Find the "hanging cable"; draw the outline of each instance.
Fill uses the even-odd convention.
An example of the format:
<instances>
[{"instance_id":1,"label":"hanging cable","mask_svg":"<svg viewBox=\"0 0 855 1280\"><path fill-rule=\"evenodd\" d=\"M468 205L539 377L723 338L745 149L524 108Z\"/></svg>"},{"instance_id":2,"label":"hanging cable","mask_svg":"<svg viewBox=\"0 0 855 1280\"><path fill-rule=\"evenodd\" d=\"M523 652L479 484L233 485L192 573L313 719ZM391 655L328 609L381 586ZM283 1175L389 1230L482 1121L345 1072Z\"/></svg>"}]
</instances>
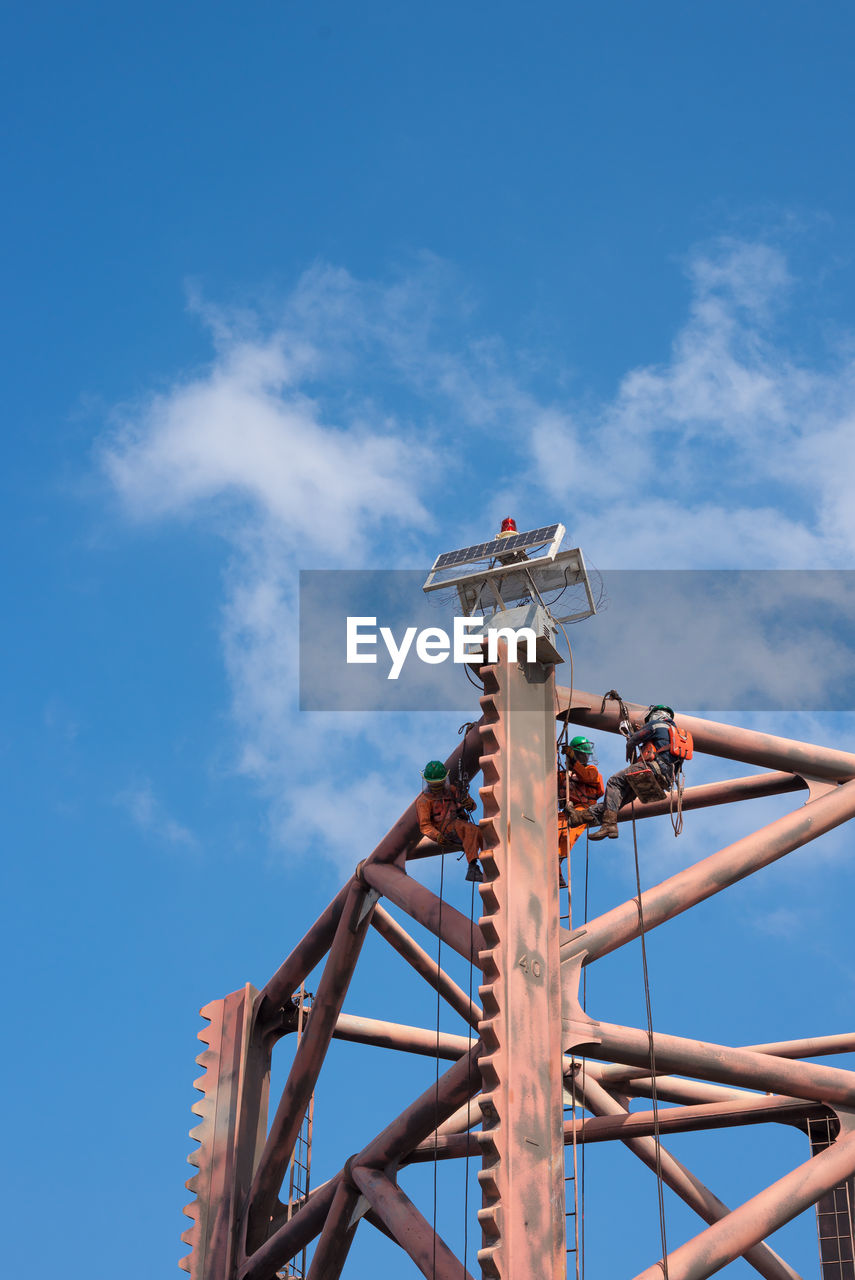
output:
<instances>
[{"instance_id":1,"label":"hanging cable","mask_svg":"<svg viewBox=\"0 0 855 1280\"><path fill-rule=\"evenodd\" d=\"M657 1180L663 1276L664 1280L668 1280L668 1268L664 1197L662 1171L655 1052L653 1034L652 1010L645 938L645 934L635 812L635 803L633 800L631 807L638 909L642 958L642 964L648 1032L652 1106L654 1123L655 1159Z\"/></svg>"},{"instance_id":2,"label":"hanging cable","mask_svg":"<svg viewBox=\"0 0 855 1280\"><path fill-rule=\"evenodd\" d=\"M433 1280L436 1280L437 1222L438 1190L438 1149L440 1054L440 994L438 982L437 987L436 1014L436 1055L435 1078L435 1105L433 1179ZM439 973L441 965L442 929L442 914L444 887L444 855L440 853L440 879L437 950L437 972Z\"/></svg>"},{"instance_id":3,"label":"hanging cable","mask_svg":"<svg viewBox=\"0 0 855 1280\"><path fill-rule=\"evenodd\" d=\"M585 1181L586 1159L586 1145L583 1141L581 1154L579 1199L581 1220L580 1225L580 1280L584 1280L585 1270ZM589 908L589 833L586 828L586 844L583 911L583 925L587 925ZM583 1011L586 1011L588 967L584 966L582 972L582 984L581 1003ZM582 1059L582 1092L584 1097L586 1081L587 1058Z\"/></svg>"},{"instance_id":4,"label":"hanging cable","mask_svg":"<svg viewBox=\"0 0 855 1280\"><path fill-rule=\"evenodd\" d=\"M574 1054L571 1061L571 1090L572 1157L574 1208L573 1213L575 1273L575 1280L581 1280L580 1265L579 1178L578 1141L576 1124L577 1116L577 1062ZM565 1188L568 1180L565 1176Z\"/></svg>"},{"instance_id":5,"label":"hanging cable","mask_svg":"<svg viewBox=\"0 0 855 1280\"><path fill-rule=\"evenodd\" d=\"M464 1217L464 1241L463 1276L467 1276L468 1248L468 1213L469 1167L470 1158L468 1153L465 1158ZM468 996L471 1011L473 982L474 911L475 881L471 885L470 910L470 936L469 959ZM471 1119L471 1084L472 1062L471 1053L473 1040L471 1019L469 1023L468 1043L469 1060L467 1082L467 1104L466 1127L467 1139L470 1133Z\"/></svg>"}]
</instances>

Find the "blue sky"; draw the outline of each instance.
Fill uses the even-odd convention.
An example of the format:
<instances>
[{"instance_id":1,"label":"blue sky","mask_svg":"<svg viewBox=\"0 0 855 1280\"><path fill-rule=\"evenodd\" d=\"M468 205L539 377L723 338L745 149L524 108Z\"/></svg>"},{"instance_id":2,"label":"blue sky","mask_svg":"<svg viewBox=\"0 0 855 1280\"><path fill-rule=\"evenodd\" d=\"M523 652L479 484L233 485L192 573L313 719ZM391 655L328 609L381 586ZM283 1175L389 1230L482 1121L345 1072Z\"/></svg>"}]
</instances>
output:
<instances>
[{"instance_id":1,"label":"blue sky","mask_svg":"<svg viewBox=\"0 0 855 1280\"><path fill-rule=\"evenodd\" d=\"M14 1033L3 1066L9 1077L11 1265L40 1254L76 1277L176 1275L198 1006L251 980L260 986L419 785L418 767L453 743L459 717L301 714L296 707L296 571L300 568L422 567L440 549L483 538L509 512L523 528L559 518L599 568L852 568L855 363L850 5L722 2L582 5L314 3L66 5L35 3L5 10L1 88L10 138L0 219L5 252L5 686L0 738L6 790L5 945ZM650 939L656 1021L667 1031L738 1043L847 1030L854 971L845 905L854 886L844 834L794 856ZM632 1275L656 1258L655 1184L627 1152L591 1156L587 1245L591 1271ZM805 1155L798 1140L762 1130L670 1144L725 1201L735 1204ZM653 822L641 853L651 882L783 810L781 800L690 817L680 842ZM345 1155L431 1076L338 1046L327 1105L387 1064L397 1082L349 1120ZM355 1012L433 1023L431 1001L419 1013L375 946L347 1004ZM602 1017L641 1023L643 1007L638 956L603 960L590 984ZM749 716L751 724L855 749L855 727L846 707L838 715ZM591 901L597 911L632 892L626 840L596 856ZM807 1219L786 1229L776 1247L805 1274L815 1274L815 1241ZM347 1273L366 1276L391 1257L366 1227ZM619 1179L632 1208L620 1239L607 1228L608 1188ZM441 1194L447 1238L461 1235L459 1185ZM669 1198L669 1234L677 1243L696 1227ZM723 766L695 761L692 780L723 775ZM600 743L604 771L620 763L614 743ZM626 697L667 698L667 690L627 689ZM319 1121L318 1160L334 1145Z\"/></svg>"}]
</instances>

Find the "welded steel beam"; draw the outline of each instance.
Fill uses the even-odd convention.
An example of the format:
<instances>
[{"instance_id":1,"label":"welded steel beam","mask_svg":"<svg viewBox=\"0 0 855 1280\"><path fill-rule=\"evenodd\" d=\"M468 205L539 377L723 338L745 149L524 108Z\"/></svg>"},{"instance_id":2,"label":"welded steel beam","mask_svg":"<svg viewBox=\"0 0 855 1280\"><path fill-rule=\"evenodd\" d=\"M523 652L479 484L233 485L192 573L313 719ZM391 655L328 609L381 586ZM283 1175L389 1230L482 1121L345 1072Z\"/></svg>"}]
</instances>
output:
<instances>
[{"instance_id":1,"label":"welded steel beam","mask_svg":"<svg viewBox=\"0 0 855 1280\"><path fill-rule=\"evenodd\" d=\"M350 881L342 888L330 904L259 993L257 1004L259 1023L277 1019L279 1011L290 1003L291 997L308 975L322 959L331 946L350 888Z\"/></svg>"},{"instance_id":2,"label":"welded steel beam","mask_svg":"<svg viewBox=\"0 0 855 1280\"><path fill-rule=\"evenodd\" d=\"M855 1134L848 1127L829 1148L793 1170L700 1234L667 1255L667 1273L670 1280L705 1280L818 1201L826 1193L855 1174ZM662 1264L656 1263L639 1274L636 1280L662 1280Z\"/></svg>"},{"instance_id":3,"label":"welded steel beam","mask_svg":"<svg viewBox=\"0 0 855 1280\"><path fill-rule=\"evenodd\" d=\"M337 1187L344 1177L341 1170L336 1176L314 1190L305 1202L289 1220L283 1224L256 1250L242 1260L237 1269L238 1280L271 1280L275 1273L320 1234L335 1198Z\"/></svg>"},{"instance_id":4,"label":"welded steel beam","mask_svg":"<svg viewBox=\"0 0 855 1280\"><path fill-rule=\"evenodd\" d=\"M721 1103L659 1108L656 1114L652 1111L586 1116L564 1122L563 1139L565 1147L573 1143L594 1144L653 1136L657 1130L663 1135L774 1123L788 1124L801 1128L804 1124L829 1116L829 1109L821 1104L779 1095L752 1095L752 1103ZM455 1113L437 1132L418 1145L402 1163L418 1163L433 1160L435 1147L439 1160L478 1155L480 1149L476 1134L465 1129L462 1122L455 1130L450 1127L460 1113ZM480 1121L478 1108L472 1108L472 1125Z\"/></svg>"},{"instance_id":5,"label":"welded steel beam","mask_svg":"<svg viewBox=\"0 0 855 1280\"><path fill-rule=\"evenodd\" d=\"M787 1058L799 1059L855 1052L855 1033L840 1034L741 1046L752 1052ZM642 1069L610 1064L599 1068L598 1079L608 1088L631 1082L639 1085L644 1079L649 1084L649 1075Z\"/></svg>"},{"instance_id":6,"label":"welded steel beam","mask_svg":"<svg viewBox=\"0 0 855 1280\"><path fill-rule=\"evenodd\" d=\"M793 774L778 771L771 773L759 774L685 788L682 795L681 808L686 811L778 795L808 789L806 781ZM633 815L638 819L670 814L674 806L671 798L667 796L664 800L647 803L636 801L633 806L625 805L618 813L618 822L632 821Z\"/></svg>"},{"instance_id":7,"label":"welded steel beam","mask_svg":"<svg viewBox=\"0 0 855 1280\"><path fill-rule=\"evenodd\" d=\"M733 1101L738 1104L756 1097L756 1093L750 1090L671 1075L657 1073L656 1090L658 1098L664 1101L691 1106ZM588 1058L583 1058L584 1070L595 1078L629 1096L648 1097L652 1095L652 1086L648 1070L637 1070L637 1079L622 1080L616 1087L605 1074L609 1067ZM622 1064L616 1068L626 1073L633 1070Z\"/></svg>"},{"instance_id":8,"label":"welded steel beam","mask_svg":"<svg viewBox=\"0 0 855 1280\"><path fill-rule=\"evenodd\" d=\"M481 1087L477 1062L481 1047L478 1043L474 1048L427 1089L348 1163L353 1166L384 1168L401 1162L468 1098ZM278 1228L263 1245L244 1261L239 1271L239 1280L268 1280L321 1231L334 1197L337 1185L346 1175L342 1169L335 1177L311 1194L292 1219Z\"/></svg>"},{"instance_id":9,"label":"welded steel beam","mask_svg":"<svg viewBox=\"0 0 855 1280\"><path fill-rule=\"evenodd\" d=\"M319 984L305 1031L297 1047L292 1066L253 1179L249 1197L245 1252L250 1254L262 1244L267 1236L278 1193L335 1027L367 930L373 902L365 886L354 879L350 884L348 894Z\"/></svg>"},{"instance_id":10,"label":"welded steel beam","mask_svg":"<svg viewBox=\"0 0 855 1280\"><path fill-rule=\"evenodd\" d=\"M663 1135L769 1123L800 1125L805 1121L829 1114L828 1109L819 1104L780 1095L754 1095L751 1101L743 1103L725 1102L658 1108L657 1112L647 1111L598 1113L596 1119L586 1118L565 1122L565 1143L572 1142L575 1122L576 1141L601 1142L655 1134L657 1126Z\"/></svg>"},{"instance_id":11,"label":"welded steel beam","mask_svg":"<svg viewBox=\"0 0 855 1280\"><path fill-rule=\"evenodd\" d=\"M628 1129L621 1139L628 1148L709 1225L727 1216L730 1211L725 1204L662 1145L657 1136L630 1136ZM585 1106L596 1116L630 1119L628 1110L594 1079L578 1074L575 1083L575 1088ZM747 1249L743 1256L765 1280L800 1280L798 1274L762 1241ZM654 1123L654 1135L658 1129Z\"/></svg>"},{"instance_id":12,"label":"welded steel beam","mask_svg":"<svg viewBox=\"0 0 855 1280\"><path fill-rule=\"evenodd\" d=\"M471 1038L435 1030L379 1020L345 1013L341 1013L336 1021L333 1038L396 1050L430 1057L456 1061L477 1042L477 1035Z\"/></svg>"},{"instance_id":13,"label":"welded steel beam","mask_svg":"<svg viewBox=\"0 0 855 1280\"><path fill-rule=\"evenodd\" d=\"M359 1220L354 1213L360 1198L360 1191L345 1178L338 1182L333 1200L306 1276L306 1280L338 1280L350 1249Z\"/></svg>"},{"instance_id":14,"label":"welded steel beam","mask_svg":"<svg viewBox=\"0 0 855 1280\"><path fill-rule=\"evenodd\" d=\"M376 1213L421 1272L431 1280L473 1280L464 1266L400 1188L384 1172L354 1165L352 1169L352 1177Z\"/></svg>"},{"instance_id":15,"label":"welded steel beam","mask_svg":"<svg viewBox=\"0 0 855 1280\"><path fill-rule=\"evenodd\" d=\"M692 733L695 750L705 754L796 774L803 778L822 778L834 782L842 782L855 778L855 754L841 751L678 713L677 722ZM601 712L602 698L576 689L572 690L572 705L568 707L570 690L559 686L557 693L558 718L590 728L617 733L621 714L615 701L608 701ZM649 708L639 704L625 703L633 720L640 722Z\"/></svg>"},{"instance_id":16,"label":"welded steel beam","mask_svg":"<svg viewBox=\"0 0 855 1280\"><path fill-rule=\"evenodd\" d=\"M825 1065L782 1058L741 1049L654 1032L652 1038L657 1071L680 1073L702 1079L751 1088L839 1107L855 1109L855 1073ZM596 1037L596 1055L639 1066L648 1066L650 1059L650 1040L647 1030L588 1020L591 1034Z\"/></svg>"},{"instance_id":17,"label":"welded steel beam","mask_svg":"<svg viewBox=\"0 0 855 1280\"><path fill-rule=\"evenodd\" d=\"M855 781L830 791L800 808L670 877L642 894L644 925L647 932L841 824L855 816ZM640 921L637 900L633 898L589 922L562 945L562 962L583 953L585 964L609 953L640 934Z\"/></svg>"},{"instance_id":18,"label":"welded steel beam","mask_svg":"<svg viewBox=\"0 0 855 1280\"><path fill-rule=\"evenodd\" d=\"M360 865L358 873L365 882L387 898L467 960L478 966L478 952L485 946L480 928L449 903L444 901L397 866L366 862Z\"/></svg>"},{"instance_id":19,"label":"welded steel beam","mask_svg":"<svg viewBox=\"0 0 855 1280\"><path fill-rule=\"evenodd\" d=\"M361 1165L382 1168L401 1160L479 1089L481 1081L477 1063L482 1045L476 1044L471 1051L460 1059L375 1138L364 1147L353 1162Z\"/></svg>"},{"instance_id":20,"label":"welded steel beam","mask_svg":"<svg viewBox=\"0 0 855 1280\"><path fill-rule=\"evenodd\" d=\"M372 926L451 1007L472 1026L476 1026L483 1015L480 1008L411 936L381 905L377 903L372 918Z\"/></svg>"},{"instance_id":21,"label":"welded steel beam","mask_svg":"<svg viewBox=\"0 0 855 1280\"><path fill-rule=\"evenodd\" d=\"M478 1255L483 1275L504 1280L538 1276L538 1280L560 1280L566 1275L563 1135L563 1101L558 902L556 772L553 669L503 659L484 670L482 785L485 882L479 886L484 910L481 924L486 946L482 959L484 983L479 990L483 1006L480 1110L484 1121L480 1130L483 1246Z\"/></svg>"}]
</instances>

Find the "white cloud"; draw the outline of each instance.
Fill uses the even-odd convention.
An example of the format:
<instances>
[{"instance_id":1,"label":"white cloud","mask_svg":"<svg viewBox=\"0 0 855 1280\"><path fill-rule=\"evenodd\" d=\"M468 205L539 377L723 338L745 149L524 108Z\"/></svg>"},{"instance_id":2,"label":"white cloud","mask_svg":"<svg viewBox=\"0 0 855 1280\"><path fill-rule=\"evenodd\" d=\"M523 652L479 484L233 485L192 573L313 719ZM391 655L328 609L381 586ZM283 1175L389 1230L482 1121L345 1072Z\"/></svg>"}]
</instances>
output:
<instances>
[{"instance_id":1,"label":"white cloud","mask_svg":"<svg viewBox=\"0 0 855 1280\"><path fill-rule=\"evenodd\" d=\"M830 352L824 368L811 368L793 358L778 335L777 319L795 285L782 255L770 246L723 241L688 264L692 295L687 316L662 364L627 371L612 397L598 404L533 394L500 339L471 333L473 313L448 269L428 256L411 276L385 284L358 281L343 270L322 266L307 272L274 318L193 304L211 332L215 354L210 364L135 405L123 405L101 455L107 476L131 516L140 520L195 519L220 532L232 550L224 581L223 642L240 739L235 766L256 780L271 802L271 826L292 854L297 841L350 865L366 849L323 817L331 734L353 750L363 743L373 757L356 771L376 780L347 795L347 805L381 807L378 777L398 788L403 805L411 789L398 781L402 760L413 769L445 745L424 740L436 721L406 726L392 717L301 715L297 712L296 566L419 565L447 539L475 540L498 515L563 518L592 561L624 568L849 566L855 525L849 482L855 462L855 367L847 355ZM372 818L359 826L362 839L375 835ZM789 670L802 662L794 640Z\"/></svg>"},{"instance_id":2,"label":"white cloud","mask_svg":"<svg viewBox=\"0 0 855 1280\"><path fill-rule=\"evenodd\" d=\"M116 803L126 811L136 826L167 843L194 849L198 843L197 838L190 829L178 822L168 814L154 792L150 781L146 780L141 783L125 789L115 797Z\"/></svg>"},{"instance_id":3,"label":"white cloud","mask_svg":"<svg viewBox=\"0 0 855 1280\"><path fill-rule=\"evenodd\" d=\"M855 460L855 363L848 352L828 352L827 368L812 368L798 362L776 335L775 322L793 284L782 255L768 246L723 242L691 263L688 272L694 291L688 318L675 337L667 362L627 372L611 400L583 412L545 414L536 424L530 482L557 499L569 488L586 545L598 548L598 561L620 567L814 567L851 565L855 516L849 493Z\"/></svg>"}]
</instances>

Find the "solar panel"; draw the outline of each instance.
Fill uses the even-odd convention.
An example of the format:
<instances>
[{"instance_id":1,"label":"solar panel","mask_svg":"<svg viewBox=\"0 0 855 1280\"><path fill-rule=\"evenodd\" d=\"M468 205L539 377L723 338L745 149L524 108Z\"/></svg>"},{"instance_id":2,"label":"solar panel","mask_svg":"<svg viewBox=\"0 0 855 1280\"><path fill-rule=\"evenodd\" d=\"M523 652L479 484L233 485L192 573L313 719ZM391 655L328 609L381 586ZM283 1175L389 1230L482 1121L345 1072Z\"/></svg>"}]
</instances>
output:
<instances>
[{"instance_id":1,"label":"solar panel","mask_svg":"<svg viewBox=\"0 0 855 1280\"><path fill-rule=\"evenodd\" d=\"M511 552L517 552L543 544L552 542L561 526L553 525L501 538L442 554L437 559L433 567L433 571L449 569L478 561L506 555Z\"/></svg>"}]
</instances>

